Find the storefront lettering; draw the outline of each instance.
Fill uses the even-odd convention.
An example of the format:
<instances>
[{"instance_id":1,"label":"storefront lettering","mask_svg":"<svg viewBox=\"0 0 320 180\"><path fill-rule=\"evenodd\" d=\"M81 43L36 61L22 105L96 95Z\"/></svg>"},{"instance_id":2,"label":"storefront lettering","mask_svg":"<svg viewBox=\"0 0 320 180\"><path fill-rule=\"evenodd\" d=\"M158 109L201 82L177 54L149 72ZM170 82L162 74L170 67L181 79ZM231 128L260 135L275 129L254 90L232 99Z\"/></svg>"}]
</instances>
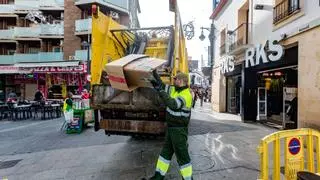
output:
<instances>
[{"instance_id":1,"label":"storefront lettering","mask_svg":"<svg viewBox=\"0 0 320 180\"><path fill-rule=\"evenodd\" d=\"M260 64L260 60L262 59L262 63L267 63L270 61L277 61L281 59L284 54L284 50L282 46L276 41L274 41L268 40L265 45L262 45L260 44L255 47L250 48L246 51L245 58L245 62L246 68L255 66ZM268 45L268 51L267 53L265 49L266 45Z\"/></svg>"},{"instance_id":2,"label":"storefront lettering","mask_svg":"<svg viewBox=\"0 0 320 180\"><path fill-rule=\"evenodd\" d=\"M41 67L25 68L21 68L21 70L27 70L31 72L40 72L38 73L45 72L59 73L72 72L86 72L85 69L85 65L82 64L82 65L70 67Z\"/></svg>"},{"instance_id":3,"label":"storefront lettering","mask_svg":"<svg viewBox=\"0 0 320 180\"><path fill-rule=\"evenodd\" d=\"M235 68L234 63L234 57L232 56L227 56L223 58L221 64L221 74L226 74L224 73L232 72L234 69Z\"/></svg>"}]
</instances>

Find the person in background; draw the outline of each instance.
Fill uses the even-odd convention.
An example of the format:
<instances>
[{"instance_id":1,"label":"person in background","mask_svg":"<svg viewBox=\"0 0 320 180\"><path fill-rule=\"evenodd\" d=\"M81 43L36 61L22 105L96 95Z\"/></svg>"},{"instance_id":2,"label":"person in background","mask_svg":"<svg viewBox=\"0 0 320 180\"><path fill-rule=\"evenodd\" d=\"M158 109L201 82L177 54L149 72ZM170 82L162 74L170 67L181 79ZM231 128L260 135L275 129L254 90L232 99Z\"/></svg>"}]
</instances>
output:
<instances>
[{"instance_id":1,"label":"person in background","mask_svg":"<svg viewBox=\"0 0 320 180\"><path fill-rule=\"evenodd\" d=\"M199 92L200 103L201 107L203 106L204 94L203 90L201 89L200 88L198 92Z\"/></svg>"},{"instance_id":2,"label":"person in background","mask_svg":"<svg viewBox=\"0 0 320 180\"><path fill-rule=\"evenodd\" d=\"M43 94L38 88L37 91L35 94L34 102L35 101L42 101L44 98Z\"/></svg>"},{"instance_id":3,"label":"person in background","mask_svg":"<svg viewBox=\"0 0 320 180\"><path fill-rule=\"evenodd\" d=\"M8 95L7 103L8 102L13 102L17 101L17 95L16 94L12 89Z\"/></svg>"},{"instance_id":4,"label":"person in background","mask_svg":"<svg viewBox=\"0 0 320 180\"><path fill-rule=\"evenodd\" d=\"M81 98L84 99L89 99L90 98L90 94L88 93L87 89L83 89L82 93L81 94Z\"/></svg>"},{"instance_id":5,"label":"person in background","mask_svg":"<svg viewBox=\"0 0 320 180\"><path fill-rule=\"evenodd\" d=\"M197 88L195 88L193 89L194 95L192 107L193 108L194 108L198 98L198 95Z\"/></svg>"}]
</instances>

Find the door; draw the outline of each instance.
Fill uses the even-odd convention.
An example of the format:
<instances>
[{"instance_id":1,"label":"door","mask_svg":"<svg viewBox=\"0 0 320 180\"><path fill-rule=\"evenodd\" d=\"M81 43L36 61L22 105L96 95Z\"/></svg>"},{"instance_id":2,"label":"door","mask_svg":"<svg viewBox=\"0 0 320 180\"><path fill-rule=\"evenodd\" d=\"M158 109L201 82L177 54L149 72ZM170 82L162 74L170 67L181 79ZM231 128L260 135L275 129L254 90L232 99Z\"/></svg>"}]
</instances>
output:
<instances>
[{"instance_id":1,"label":"door","mask_svg":"<svg viewBox=\"0 0 320 180\"><path fill-rule=\"evenodd\" d=\"M28 100L34 100L34 95L37 90L37 84L25 84L25 99Z\"/></svg>"},{"instance_id":2,"label":"door","mask_svg":"<svg viewBox=\"0 0 320 180\"><path fill-rule=\"evenodd\" d=\"M266 120L267 118L267 89L264 87L259 87L258 90L257 108L257 120Z\"/></svg>"}]
</instances>

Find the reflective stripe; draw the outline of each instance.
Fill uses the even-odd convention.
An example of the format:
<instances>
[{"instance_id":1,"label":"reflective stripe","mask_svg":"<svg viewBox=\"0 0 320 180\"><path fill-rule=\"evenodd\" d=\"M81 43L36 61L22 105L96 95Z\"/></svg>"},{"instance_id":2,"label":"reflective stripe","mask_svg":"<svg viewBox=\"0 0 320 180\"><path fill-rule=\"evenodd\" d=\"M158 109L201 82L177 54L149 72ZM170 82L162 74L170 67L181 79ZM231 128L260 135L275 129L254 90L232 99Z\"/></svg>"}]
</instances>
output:
<instances>
[{"instance_id":1,"label":"reflective stripe","mask_svg":"<svg viewBox=\"0 0 320 180\"><path fill-rule=\"evenodd\" d=\"M170 86L169 85L165 85L165 92L168 93L169 91Z\"/></svg>"},{"instance_id":2,"label":"reflective stripe","mask_svg":"<svg viewBox=\"0 0 320 180\"><path fill-rule=\"evenodd\" d=\"M189 108L183 107L182 109L183 111L187 111L190 112L192 110Z\"/></svg>"},{"instance_id":3,"label":"reflective stripe","mask_svg":"<svg viewBox=\"0 0 320 180\"><path fill-rule=\"evenodd\" d=\"M189 163L180 167L180 172L184 179L187 180L191 179L192 175L192 167L191 163Z\"/></svg>"},{"instance_id":4,"label":"reflective stripe","mask_svg":"<svg viewBox=\"0 0 320 180\"><path fill-rule=\"evenodd\" d=\"M177 109L181 108L181 104L182 106L181 102L179 98L176 98L175 100L177 105Z\"/></svg>"},{"instance_id":5,"label":"reflective stripe","mask_svg":"<svg viewBox=\"0 0 320 180\"><path fill-rule=\"evenodd\" d=\"M186 106L186 102L184 98L181 96L176 97L181 100L183 102L184 106Z\"/></svg>"},{"instance_id":6,"label":"reflective stripe","mask_svg":"<svg viewBox=\"0 0 320 180\"><path fill-rule=\"evenodd\" d=\"M156 167L156 171L158 172L163 176L165 175L169 168L170 162L171 161L167 160L161 156L159 156Z\"/></svg>"},{"instance_id":7,"label":"reflective stripe","mask_svg":"<svg viewBox=\"0 0 320 180\"><path fill-rule=\"evenodd\" d=\"M190 111L189 113L181 112L176 112L172 110L168 107L167 106L166 110L170 115L179 117L183 116L184 117L189 117L190 115Z\"/></svg>"}]
</instances>

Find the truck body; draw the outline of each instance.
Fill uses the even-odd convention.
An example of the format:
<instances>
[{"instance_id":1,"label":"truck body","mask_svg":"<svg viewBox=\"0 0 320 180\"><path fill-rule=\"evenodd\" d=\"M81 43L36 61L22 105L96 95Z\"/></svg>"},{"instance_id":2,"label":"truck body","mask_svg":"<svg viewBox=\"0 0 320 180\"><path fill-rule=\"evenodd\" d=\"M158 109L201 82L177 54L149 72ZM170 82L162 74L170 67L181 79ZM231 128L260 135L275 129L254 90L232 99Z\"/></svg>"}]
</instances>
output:
<instances>
[{"instance_id":1,"label":"truck body","mask_svg":"<svg viewBox=\"0 0 320 180\"><path fill-rule=\"evenodd\" d=\"M115 134L120 135L134 135L138 134L159 135L163 134L165 129L165 106L154 89L146 87L141 87L129 92L112 88L108 79L108 75L104 70L105 65L110 62L115 61L130 54L144 54L153 57L166 60L165 65L158 71L164 83L172 85L173 79L177 72L188 73L187 53L183 31L177 4L175 4L174 12L175 14L175 25L166 27L158 27L134 29L129 29L120 25L111 17L104 14L98 8L93 6L92 25L92 48L91 75L91 106L94 110L95 114L95 130L103 129L107 135Z\"/></svg>"}]
</instances>

